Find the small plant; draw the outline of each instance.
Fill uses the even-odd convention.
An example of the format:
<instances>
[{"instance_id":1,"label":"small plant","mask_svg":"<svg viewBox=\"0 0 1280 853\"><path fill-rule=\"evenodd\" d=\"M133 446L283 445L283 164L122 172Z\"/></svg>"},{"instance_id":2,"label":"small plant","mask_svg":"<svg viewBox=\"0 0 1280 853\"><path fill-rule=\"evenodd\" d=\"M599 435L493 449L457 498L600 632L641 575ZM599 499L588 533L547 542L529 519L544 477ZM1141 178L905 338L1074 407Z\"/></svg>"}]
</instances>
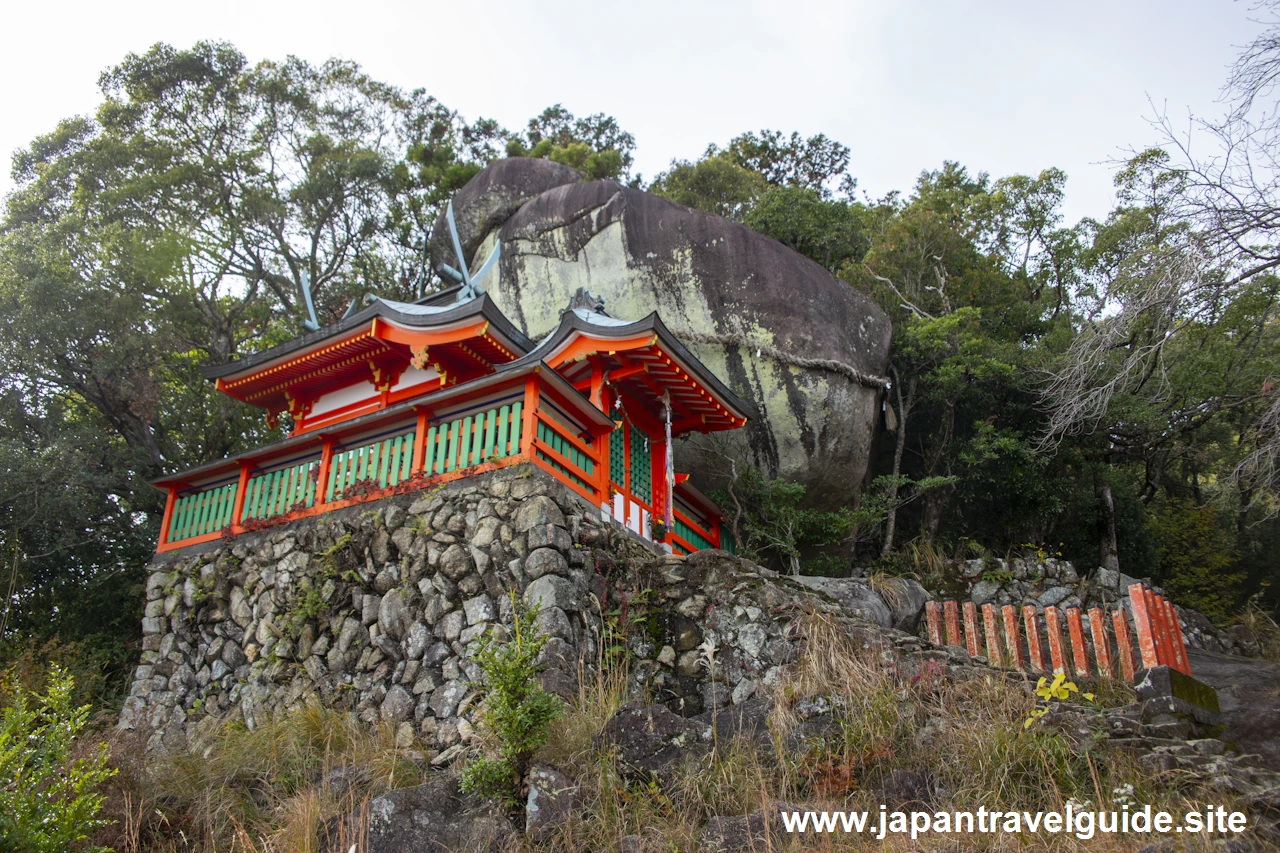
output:
<instances>
[{"instance_id":1,"label":"small plant","mask_svg":"<svg viewBox=\"0 0 1280 853\"><path fill-rule=\"evenodd\" d=\"M1034 691L1035 695L1044 702L1055 701L1068 701L1074 693L1079 693L1079 687L1073 682L1067 681L1064 673L1056 673L1052 682L1045 677L1040 677ZM1047 713L1048 708L1036 708L1031 711L1023 724L1024 729L1028 728L1038 719ZM1091 702L1094 698L1094 693L1080 693L1081 698Z\"/></svg>"},{"instance_id":2,"label":"small plant","mask_svg":"<svg viewBox=\"0 0 1280 853\"><path fill-rule=\"evenodd\" d=\"M480 731L495 747L495 755L471 762L464 771L460 783L462 790L515 807L521 783L537 750L547 741L551 724L562 712L561 699L542 689L537 678L540 667L538 657L548 638L536 627L537 609L528 607L512 591L513 621L508 639L497 643L489 633L482 638L474 658L484 674L486 689L479 724Z\"/></svg>"},{"instance_id":3,"label":"small plant","mask_svg":"<svg viewBox=\"0 0 1280 853\"><path fill-rule=\"evenodd\" d=\"M108 749L102 743L85 758L71 758L88 720L89 706L74 707L70 699L75 685L71 676L56 666L51 669L45 695L33 696L20 687L14 690L12 701L0 718L0 849L54 853L69 850L107 851L107 847L80 847L91 832L109 823L96 817L105 799L95 789L116 772L108 768Z\"/></svg>"},{"instance_id":4,"label":"small plant","mask_svg":"<svg viewBox=\"0 0 1280 853\"><path fill-rule=\"evenodd\" d=\"M327 604L319 590L308 584L303 589L301 594L292 601L290 607L285 615L283 630L284 636L292 640L298 638L307 622L313 620L327 610Z\"/></svg>"}]
</instances>

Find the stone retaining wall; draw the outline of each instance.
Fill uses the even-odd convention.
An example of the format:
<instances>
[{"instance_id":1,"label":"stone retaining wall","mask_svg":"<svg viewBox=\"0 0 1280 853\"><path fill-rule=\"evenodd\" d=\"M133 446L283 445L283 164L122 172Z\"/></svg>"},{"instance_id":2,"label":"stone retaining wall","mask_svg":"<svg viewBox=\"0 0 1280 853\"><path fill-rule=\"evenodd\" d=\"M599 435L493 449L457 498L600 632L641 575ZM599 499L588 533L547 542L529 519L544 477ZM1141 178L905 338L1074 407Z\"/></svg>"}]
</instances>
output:
<instances>
[{"instance_id":1,"label":"stone retaining wall","mask_svg":"<svg viewBox=\"0 0 1280 853\"><path fill-rule=\"evenodd\" d=\"M513 593L541 606L540 621L548 635L546 681L550 688L571 693L580 661L595 662L604 582L587 563L588 545L622 535L570 491L530 466L519 466L454 482L432 491L387 499L156 557L147 580L143 656L121 717L122 727L149 726L154 732L148 747L179 748L203 718L231 716L253 726L258 719L313 701L350 710L367 722L388 720L442 750L469 738L478 669L468 656L485 633L501 634L511 618ZM626 546L644 550L638 539Z\"/></svg>"}]
</instances>

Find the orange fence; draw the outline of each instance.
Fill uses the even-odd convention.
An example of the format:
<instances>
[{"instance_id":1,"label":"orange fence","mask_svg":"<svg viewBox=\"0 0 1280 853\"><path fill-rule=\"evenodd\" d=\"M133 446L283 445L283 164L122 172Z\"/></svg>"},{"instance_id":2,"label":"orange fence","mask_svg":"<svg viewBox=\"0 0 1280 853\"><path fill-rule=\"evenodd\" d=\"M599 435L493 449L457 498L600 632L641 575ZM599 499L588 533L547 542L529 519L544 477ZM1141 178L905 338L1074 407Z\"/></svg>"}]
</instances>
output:
<instances>
[{"instance_id":1,"label":"orange fence","mask_svg":"<svg viewBox=\"0 0 1280 853\"><path fill-rule=\"evenodd\" d=\"M926 602L926 632L932 644L964 647L973 656L984 654L992 665L1041 673L1061 673L1084 677L1114 678L1113 662L1126 680L1132 681L1139 664L1142 669L1165 665L1191 676L1184 638L1175 609L1169 601L1139 582L1128 589L1131 615L1119 607L1107 615L1097 606L1087 611L1087 630L1080 608L1045 607L1042 614L1031 604L1021 607L1021 621L1016 607L1010 603L998 608L990 602L981 606L982 631L978 625L978 607L970 600L958 606L956 601ZM1047 641L1048 661L1041 640Z\"/></svg>"}]
</instances>

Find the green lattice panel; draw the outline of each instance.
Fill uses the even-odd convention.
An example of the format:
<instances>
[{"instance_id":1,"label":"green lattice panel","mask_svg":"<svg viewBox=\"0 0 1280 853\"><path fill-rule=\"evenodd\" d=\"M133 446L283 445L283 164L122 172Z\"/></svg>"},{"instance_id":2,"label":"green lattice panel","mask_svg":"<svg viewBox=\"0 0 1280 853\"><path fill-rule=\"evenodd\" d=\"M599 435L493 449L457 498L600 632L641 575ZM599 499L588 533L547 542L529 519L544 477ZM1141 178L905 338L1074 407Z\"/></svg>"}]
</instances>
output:
<instances>
[{"instance_id":1,"label":"green lattice panel","mask_svg":"<svg viewBox=\"0 0 1280 853\"><path fill-rule=\"evenodd\" d=\"M679 536L699 550L710 549L714 547L712 543L678 518L673 519L674 532Z\"/></svg>"},{"instance_id":2,"label":"green lattice panel","mask_svg":"<svg viewBox=\"0 0 1280 853\"><path fill-rule=\"evenodd\" d=\"M175 501L166 541L174 542L218 531L230 524L237 484L232 483L179 497Z\"/></svg>"},{"instance_id":3,"label":"green lattice panel","mask_svg":"<svg viewBox=\"0 0 1280 853\"><path fill-rule=\"evenodd\" d=\"M624 427L617 427L610 436L610 475L611 481L620 485L625 484L626 451L624 437Z\"/></svg>"},{"instance_id":4,"label":"green lattice panel","mask_svg":"<svg viewBox=\"0 0 1280 853\"><path fill-rule=\"evenodd\" d=\"M652 503L650 451L647 438L637 427L631 426L631 435L630 461L631 469L631 494L643 502L648 504Z\"/></svg>"}]
</instances>

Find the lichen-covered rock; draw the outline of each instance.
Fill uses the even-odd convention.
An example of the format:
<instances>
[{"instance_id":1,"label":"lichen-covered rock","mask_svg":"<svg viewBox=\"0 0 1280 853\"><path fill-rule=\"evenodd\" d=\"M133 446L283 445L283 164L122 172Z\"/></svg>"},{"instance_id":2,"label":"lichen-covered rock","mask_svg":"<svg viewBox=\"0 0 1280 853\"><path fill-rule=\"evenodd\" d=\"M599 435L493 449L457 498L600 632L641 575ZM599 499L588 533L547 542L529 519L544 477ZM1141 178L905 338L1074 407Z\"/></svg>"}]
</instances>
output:
<instances>
[{"instance_id":1,"label":"lichen-covered rock","mask_svg":"<svg viewBox=\"0 0 1280 853\"><path fill-rule=\"evenodd\" d=\"M580 805L579 787L574 780L554 768L546 766L536 766L530 771L527 781L528 791L525 807L525 833L535 841L543 839L569 819Z\"/></svg>"},{"instance_id":2,"label":"lichen-covered rock","mask_svg":"<svg viewBox=\"0 0 1280 853\"><path fill-rule=\"evenodd\" d=\"M877 423L891 329L887 316L874 302L815 263L779 243L725 219L676 205L656 196L609 181L581 181L582 175L550 161L519 158L497 161L475 176L453 200L467 261L488 254L497 238L503 244L498 276L485 283L498 308L535 339L555 326L571 295L581 286L606 299L606 311L620 319L639 320L656 309L670 329L729 386L754 402L762 415L733 437L766 472L805 483L816 503L834 506L850 502L863 480ZM681 468L710 481L724 460L695 438L677 448ZM444 224L433 231L432 262L456 264Z\"/></svg>"},{"instance_id":3,"label":"lichen-covered rock","mask_svg":"<svg viewBox=\"0 0 1280 853\"><path fill-rule=\"evenodd\" d=\"M606 724L599 737L601 741L616 748L620 764L630 776L664 779L675 766L686 757L711 749L713 732L711 725L701 721L683 718L673 713L664 706L633 703L620 709Z\"/></svg>"},{"instance_id":4,"label":"lichen-covered rock","mask_svg":"<svg viewBox=\"0 0 1280 853\"><path fill-rule=\"evenodd\" d=\"M441 775L422 785L390 791L369 801L365 819L357 812L345 816L327 827L327 849L333 853L347 853L334 847L339 840L366 837L368 842L359 848L369 853L405 853L411 851L426 853L450 853L463 850L478 853L503 850L504 843L516 834L509 821L459 791L457 778L447 775Z\"/></svg>"}]
</instances>

